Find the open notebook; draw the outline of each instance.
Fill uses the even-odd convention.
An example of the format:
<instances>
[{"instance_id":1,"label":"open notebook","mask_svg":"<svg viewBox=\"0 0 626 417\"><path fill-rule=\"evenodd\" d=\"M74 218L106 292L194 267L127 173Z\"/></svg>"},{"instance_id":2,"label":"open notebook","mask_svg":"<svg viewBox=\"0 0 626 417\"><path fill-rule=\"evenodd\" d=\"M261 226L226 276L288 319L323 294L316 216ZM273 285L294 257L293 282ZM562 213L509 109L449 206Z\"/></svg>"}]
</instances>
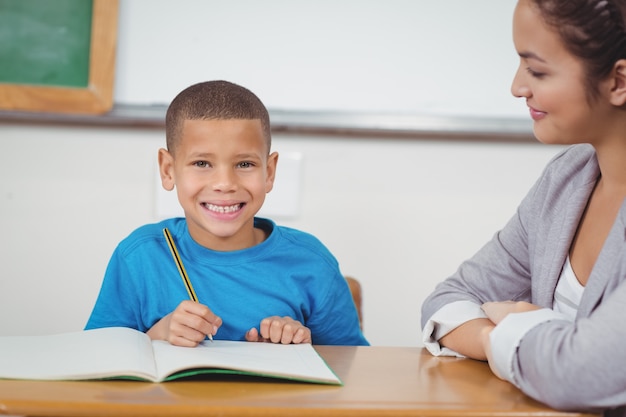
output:
<instances>
[{"instance_id":1,"label":"open notebook","mask_svg":"<svg viewBox=\"0 0 626 417\"><path fill-rule=\"evenodd\" d=\"M145 333L132 329L120 327L113 327L78 332L39 336L16 336L0 337L0 379L56 380L120 379L133 379L156 382L169 381L187 376L211 373L241 374L324 384L342 385L340 380L310 344L292 344L288 345L234 341L205 341L195 348L177 347L163 341L152 341Z\"/></svg>"}]
</instances>

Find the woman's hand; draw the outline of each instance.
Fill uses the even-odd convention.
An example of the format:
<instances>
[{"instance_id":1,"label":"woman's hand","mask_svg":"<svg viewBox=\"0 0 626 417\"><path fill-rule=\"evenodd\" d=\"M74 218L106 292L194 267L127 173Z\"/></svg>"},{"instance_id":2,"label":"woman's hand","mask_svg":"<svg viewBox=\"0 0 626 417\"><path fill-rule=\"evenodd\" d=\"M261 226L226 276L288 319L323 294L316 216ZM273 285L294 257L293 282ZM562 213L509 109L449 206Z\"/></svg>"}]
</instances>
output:
<instances>
[{"instance_id":1,"label":"woman's hand","mask_svg":"<svg viewBox=\"0 0 626 417\"><path fill-rule=\"evenodd\" d=\"M490 320L496 325L502 321L508 314L525 312L540 309L540 307L527 302L503 301L505 302L487 302L482 305L482 309ZM493 358L491 350L490 334L494 327L486 327L481 330L480 336L481 342L488 362L491 370L497 377L502 379L495 366L493 363Z\"/></svg>"},{"instance_id":2,"label":"woman's hand","mask_svg":"<svg viewBox=\"0 0 626 417\"><path fill-rule=\"evenodd\" d=\"M492 322L496 325L502 321L508 314L524 312L540 309L539 306L526 302L502 301L504 302L488 302L483 304L481 308Z\"/></svg>"}]
</instances>

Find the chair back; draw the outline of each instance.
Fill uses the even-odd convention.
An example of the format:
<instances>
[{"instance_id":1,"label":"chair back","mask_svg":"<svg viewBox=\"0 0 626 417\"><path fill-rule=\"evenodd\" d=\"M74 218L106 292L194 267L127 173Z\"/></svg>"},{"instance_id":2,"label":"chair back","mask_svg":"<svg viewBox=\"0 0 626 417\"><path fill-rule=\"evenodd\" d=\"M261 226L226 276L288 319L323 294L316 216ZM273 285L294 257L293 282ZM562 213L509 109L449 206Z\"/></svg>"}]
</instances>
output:
<instances>
[{"instance_id":1,"label":"chair back","mask_svg":"<svg viewBox=\"0 0 626 417\"><path fill-rule=\"evenodd\" d=\"M361 286L360 282L356 279L347 275L345 278L348 284L354 303L358 316L361 329L363 328L362 305L362 293Z\"/></svg>"}]
</instances>

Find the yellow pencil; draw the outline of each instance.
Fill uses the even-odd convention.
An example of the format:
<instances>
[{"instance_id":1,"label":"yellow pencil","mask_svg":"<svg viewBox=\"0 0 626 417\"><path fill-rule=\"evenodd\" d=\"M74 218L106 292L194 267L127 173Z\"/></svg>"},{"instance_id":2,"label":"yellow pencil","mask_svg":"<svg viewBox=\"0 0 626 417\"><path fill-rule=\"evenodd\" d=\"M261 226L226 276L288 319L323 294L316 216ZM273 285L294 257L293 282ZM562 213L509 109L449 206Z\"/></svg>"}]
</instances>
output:
<instances>
[{"instance_id":1,"label":"yellow pencil","mask_svg":"<svg viewBox=\"0 0 626 417\"><path fill-rule=\"evenodd\" d=\"M180 275L183 281L188 293L191 300L195 302L199 302L190 280L187 274L173 239L168 229L164 227L163 231L171 253ZM211 341L213 341L212 333L211 335L209 332L208 336Z\"/></svg>"}]
</instances>

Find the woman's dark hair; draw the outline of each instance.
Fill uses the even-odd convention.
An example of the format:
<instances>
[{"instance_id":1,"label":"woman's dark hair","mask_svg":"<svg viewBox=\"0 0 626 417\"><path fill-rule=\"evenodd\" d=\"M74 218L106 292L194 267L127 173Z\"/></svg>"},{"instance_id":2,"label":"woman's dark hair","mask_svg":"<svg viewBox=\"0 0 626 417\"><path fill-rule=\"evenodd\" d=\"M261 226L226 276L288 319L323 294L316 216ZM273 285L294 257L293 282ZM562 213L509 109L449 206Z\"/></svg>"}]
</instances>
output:
<instances>
[{"instance_id":1,"label":"woman's dark hair","mask_svg":"<svg viewBox=\"0 0 626 417\"><path fill-rule=\"evenodd\" d=\"M626 34L625 30L626 0L531 0L547 24L555 29L559 34L565 46L570 53L582 60L586 73L586 80L588 95L591 99L596 98L598 94L598 83L609 75L615 63L620 59L626 58Z\"/></svg>"}]
</instances>

